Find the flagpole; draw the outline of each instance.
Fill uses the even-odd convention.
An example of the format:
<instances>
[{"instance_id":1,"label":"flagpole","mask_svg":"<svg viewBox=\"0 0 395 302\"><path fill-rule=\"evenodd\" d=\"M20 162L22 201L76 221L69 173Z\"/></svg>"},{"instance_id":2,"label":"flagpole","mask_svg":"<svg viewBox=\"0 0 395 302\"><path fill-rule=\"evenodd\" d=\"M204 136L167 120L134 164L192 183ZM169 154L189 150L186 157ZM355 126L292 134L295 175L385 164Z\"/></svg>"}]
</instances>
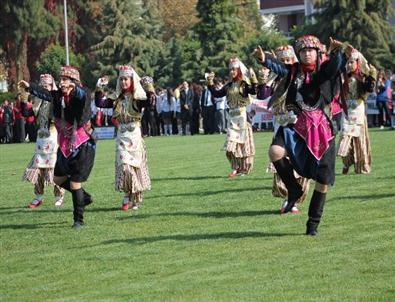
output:
<instances>
[{"instance_id":1,"label":"flagpole","mask_svg":"<svg viewBox=\"0 0 395 302\"><path fill-rule=\"evenodd\" d=\"M65 34L65 41L66 59L66 65L69 65L69 57L68 40L68 30L67 7L67 0L64 0L64 16Z\"/></svg>"}]
</instances>

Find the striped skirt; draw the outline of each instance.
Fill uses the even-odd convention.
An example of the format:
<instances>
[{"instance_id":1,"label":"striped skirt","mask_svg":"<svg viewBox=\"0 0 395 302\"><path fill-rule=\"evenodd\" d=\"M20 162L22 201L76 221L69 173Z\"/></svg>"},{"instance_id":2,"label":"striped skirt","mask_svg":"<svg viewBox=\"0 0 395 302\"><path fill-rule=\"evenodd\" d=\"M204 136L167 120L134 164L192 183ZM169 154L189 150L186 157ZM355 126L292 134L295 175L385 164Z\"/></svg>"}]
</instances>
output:
<instances>
[{"instance_id":1,"label":"striped skirt","mask_svg":"<svg viewBox=\"0 0 395 302\"><path fill-rule=\"evenodd\" d=\"M244 144L243 144L228 140L225 142L224 149L226 151L226 155L231 165L232 170L236 170L239 172L248 174L252 171L254 159L255 151L255 147L252 128L250 124L247 122L246 136L246 140Z\"/></svg>"},{"instance_id":2,"label":"striped skirt","mask_svg":"<svg viewBox=\"0 0 395 302\"><path fill-rule=\"evenodd\" d=\"M130 165L126 164L116 164L115 171L115 189L122 192L135 194L151 189L151 182L148 169L146 151L145 145L142 157L142 161L140 167L134 167Z\"/></svg>"},{"instance_id":3,"label":"striped skirt","mask_svg":"<svg viewBox=\"0 0 395 302\"><path fill-rule=\"evenodd\" d=\"M273 178L272 195L275 197L287 198L288 193L284 183L283 183L281 179L277 173L274 173ZM308 193L309 189L310 182L309 179L299 176L297 177L296 178L297 182L301 185L303 193L303 194L296 202L296 204L302 204L305 199Z\"/></svg>"},{"instance_id":4,"label":"striped skirt","mask_svg":"<svg viewBox=\"0 0 395 302\"><path fill-rule=\"evenodd\" d=\"M347 169L354 164L354 169L356 174L367 174L371 172L372 159L371 158L371 149L366 118L365 119L365 123L361 127L360 135L356 137L348 135L342 135L340 139L337 155L342 157L343 163L345 168Z\"/></svg>"},{"instance_id":5,"label":"striped skirt","mask_svg":"<svg viewBox=\"0 0 395 302\"><path fill-rule=\"evenodd\" d=\"M54 168L39 168L35 167L34 161L35 157L33 157L28 166L25 170L23 175L22 178L23 181L27 181L33 183L31 184L36 184L40 182L44 184L44 186L51 185L49 184L54 184Z\"/></svg>"}]
</instances>

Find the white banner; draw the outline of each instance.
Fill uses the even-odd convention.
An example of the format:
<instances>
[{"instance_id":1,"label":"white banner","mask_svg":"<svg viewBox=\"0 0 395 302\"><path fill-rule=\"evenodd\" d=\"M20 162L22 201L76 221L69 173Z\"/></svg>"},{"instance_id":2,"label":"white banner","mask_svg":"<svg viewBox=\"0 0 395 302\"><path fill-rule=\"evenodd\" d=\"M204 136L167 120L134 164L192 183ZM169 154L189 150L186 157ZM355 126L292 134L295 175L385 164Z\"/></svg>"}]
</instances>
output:
<instances>
[{"instance_id":1,"label":"white banner","mask_svg":"<svg viewBox=\"0 0 395 302\"><path fill-rule=\"evenodd\" d=\"M269 100L269 98L267 98L263 100L255 99L252 100L252 104L251 104L248 109L250 113L252 111L256 112L252 119L252 124L268 123L272 123L273 121L273 114L271 109L269 110L267 109Z\"/></svg>"},{"instance_id":2,"label":"white banner","mask_svg":"<svg viewBox=\"0 0 395 302\"><path fill-rule=\"evenodd\" d=\"M376 102L376 94L373 93L369 95L366 102L366 114L369 115L374 115L379 114L379 110L377 109Z\"/></svg>"},{"instance_id":3,"label":"white banner","mask_svg":"<svg viewBox=\"0 0 395 302\"><path fill-rule=\"evenodd\" d=\"M96 127L94 130L96 135L98 139L113 139L115 136L115 127Z\"/></svg>"}]
</instances>

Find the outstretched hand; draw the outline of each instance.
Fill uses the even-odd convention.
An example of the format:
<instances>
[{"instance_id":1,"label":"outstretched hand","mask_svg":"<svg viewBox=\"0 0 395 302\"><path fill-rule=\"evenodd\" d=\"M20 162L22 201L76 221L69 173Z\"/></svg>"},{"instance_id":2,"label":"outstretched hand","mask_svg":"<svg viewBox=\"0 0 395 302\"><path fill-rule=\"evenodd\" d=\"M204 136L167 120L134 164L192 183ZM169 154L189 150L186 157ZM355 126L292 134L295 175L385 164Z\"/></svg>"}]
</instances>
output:
<instances>
[{"instance_id":1,"label":"outstretched hand","mask_svg":"<svg viewBox=\"0 0 395 302\"><path fill-rule=\"evenodd\" d=\"M27 81L22 80L18 82L18 87L21 89L25 89L29 88L30 85L29 84Z\"/></svg>"},{"instance_id":2,"label":"outstretched hand","mask_svg":"<svg viewBox=\"0 0 395 302\"><path fill-rule=\"evenodd\" d=\"M215 73L213 72L209 72L211 73L205 73L206 84L209 86L210 86L214 85L214 81Z\"/></svg>"},{"instance_id":3,"label":"outstretched hand","mask_svg":"<svg viewBox=\"0 0 395 302\"><path fill-rule=\"evenodd\" d=\"M330 40L329 53L338 48L342 46L343 44L343 43L330 37Z\"/></svg>"},{"instance_id":4,"label":"outstretched hand","mask_svg":"<svg viewBox=\"0 0 395 302\"><path fill-rule=\"evenodd\" d=\"M107 86L109 81L107 76L105 76L100 78L99 78L96 85L97 87L102 88L105 86Z\"/></svg>"},{"instance_id":5,"label":"outstretched hand","mask_svg":"<svg viewBox=\"0 0 395 302\"><path fill-rule=\"evenodd\" d=\"M345 51L347 58L350 58L352 53L354 49L349 43L346 47Z\"/></svg>"},{"instance_id":6,"label":"outstretched hand","mask_svg":"<svg viewBox=\"0 0 395 302\"><path fill-rule=\"evenodd\" d=\"M265 54L263 50L259 44L257 47L258 48L255 48L252 54L255 58L256 58L261 62L263 63L265 60Z\"/></svg>"}]
</instances>

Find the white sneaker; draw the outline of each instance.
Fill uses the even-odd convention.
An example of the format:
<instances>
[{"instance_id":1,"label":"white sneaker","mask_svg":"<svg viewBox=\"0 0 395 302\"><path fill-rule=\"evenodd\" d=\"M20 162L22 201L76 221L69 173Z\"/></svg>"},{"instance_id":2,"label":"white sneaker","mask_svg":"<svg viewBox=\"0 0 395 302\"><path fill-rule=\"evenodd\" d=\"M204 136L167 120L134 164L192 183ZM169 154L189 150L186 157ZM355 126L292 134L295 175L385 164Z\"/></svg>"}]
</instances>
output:
<instances>
[{"instance_id":1,"label":"white sneaker","mask_svg":"<svg viewBox=\"0 0 395 302\"><path fill-rule=\"evenodd\" d=\"M61 207L63 205L64 199L63 197L56 197L55 204L56 207Z\"/></svg>"},{"instance_id":2,"label":"white sneaker","mask_svg":"<svg viewBox=\"0 0 395 302\"><path fill-rule=\"evenodd\" d=\"M281 206L280 211L282 212L286 207L288 203L288 201L286 200L284 200Z\"/></svg>"},{"instance_id":3,"label":"white sneaker","mask_svg":"<svg viewBox=\"0 0 395 302\"><path fill-rule=\"evenodd\" d=\"M291 213L294 214L300 214L300 210L295 206L293 208L292 206Z\"/></svg>"}]
</instances>

